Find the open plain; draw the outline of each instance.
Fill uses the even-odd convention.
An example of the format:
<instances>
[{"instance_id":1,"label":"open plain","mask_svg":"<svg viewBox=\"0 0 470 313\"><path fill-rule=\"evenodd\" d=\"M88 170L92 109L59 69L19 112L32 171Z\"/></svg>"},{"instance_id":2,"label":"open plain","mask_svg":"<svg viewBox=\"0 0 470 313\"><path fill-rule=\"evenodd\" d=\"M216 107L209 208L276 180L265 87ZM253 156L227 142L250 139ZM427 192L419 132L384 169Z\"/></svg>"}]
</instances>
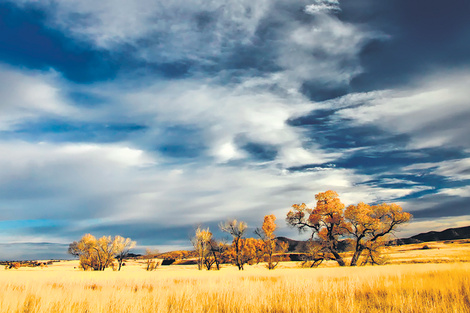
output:
<instances>
[{"instance_id":1,"label":"open plain","mask_svg":"<svg viewBox=\"0 0 470 313\"><path fill-rule=\"evenodd\" d=\"M89 312L260 312L452 312L459 313L470 312L470 241L455 241L451 243L438 242L385 248L384 253L388 263L380 266L338 267L331 261L324 263L318 268L300 268L300 262L283 262L274 270L268 270L262 263L248 267L243 272L230 265L224 265L220 271L198 271L195 265L179 265L163 266L152 272L145 271L143 261L128 261L126 266L119 272L108 269L104 272L82 271L77 268L79 261L62 261L44 268L23 268L0 271L0 312ZM430 249L421 249L426 244Z\"/></svg>"}]
</instances>

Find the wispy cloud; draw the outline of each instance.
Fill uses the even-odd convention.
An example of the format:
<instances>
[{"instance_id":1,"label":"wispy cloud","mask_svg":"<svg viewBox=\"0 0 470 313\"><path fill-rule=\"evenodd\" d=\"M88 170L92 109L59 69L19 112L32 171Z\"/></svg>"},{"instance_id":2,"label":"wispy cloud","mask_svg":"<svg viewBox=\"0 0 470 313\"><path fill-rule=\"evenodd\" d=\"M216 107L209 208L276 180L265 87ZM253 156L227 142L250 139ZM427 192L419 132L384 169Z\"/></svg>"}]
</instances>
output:
<instances>
[{"instance_id":1,"label":"wispy cloud","mask_svg":"<svg viewBox=\"0 0 470 313\"><path fill-rule=\"evenodd\" d=\"M68 103L61 92L58 74L52 70L46 73L37 71L21 71L5 66L0 65L0 92L2 99L0 106L2 113L0 116L0 131L15 129L18 124L22 123L46 116L60 118L68 116L72 116L81 115L81 112Z\"/></svg>"},{"instance_id":2,"label":"wispy cloud","mask_svg":"<svg viewBox=\"0 0 470 313\"><path fill-rule=\"evenodd\" d=\"M314 3L305 6L305 12L309 14L313 14L325 12L336 12L341 11L339 1L337 0L315 0Z\"/></svg>"}]
</instances>

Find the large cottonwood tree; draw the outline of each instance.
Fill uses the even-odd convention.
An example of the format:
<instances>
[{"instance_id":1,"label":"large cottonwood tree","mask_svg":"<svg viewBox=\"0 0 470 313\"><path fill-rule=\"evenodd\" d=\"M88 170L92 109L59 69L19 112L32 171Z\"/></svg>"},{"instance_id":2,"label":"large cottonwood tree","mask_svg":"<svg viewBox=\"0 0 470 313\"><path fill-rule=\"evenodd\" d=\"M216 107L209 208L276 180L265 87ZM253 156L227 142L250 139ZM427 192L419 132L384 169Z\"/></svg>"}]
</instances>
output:
<instances>
[{"instance_id":1,"label":"large cottonwood tree","mask_svg":"<svg viewBox=\"0 0 470 313\"><path fill-rule=\"evenodd\" d=\"M378 253L378 248L385 243L385 236L392 233L400 225L409 221L412 216L410 213L404 212L398 204L383 204L371 206L363 203L357 205L350 205L346 210L344 205L340 200L338 195L335 191L329 190L314 196L317 201L315 208L308 208L305 203L292 205L292 210L288 212L286 220L289 225L296 228L300 231L306 231L310 230L312 234L311 238L316 238L320 246L318 253L321 257L334 259L341 266L347 265L339 251L340 240L350 239L353 245L354 253L350 263L351 267L357 265L362 253L366 250L368 258Z\"/></svg>"}]
</instances>

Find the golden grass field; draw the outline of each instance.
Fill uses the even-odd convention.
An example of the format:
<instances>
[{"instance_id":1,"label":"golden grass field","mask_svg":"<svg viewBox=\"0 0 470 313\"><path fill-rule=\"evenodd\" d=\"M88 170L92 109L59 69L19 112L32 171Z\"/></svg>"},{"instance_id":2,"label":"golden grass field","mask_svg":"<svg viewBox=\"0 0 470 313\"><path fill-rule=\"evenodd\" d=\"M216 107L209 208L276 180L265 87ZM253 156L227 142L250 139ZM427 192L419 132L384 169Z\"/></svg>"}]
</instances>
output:
<instances>
[{"instance_id":1,"label":"golden grass field","mask_svg":"<svg viewBox=\"0 0 470 313\"><path fill-rule=\"evenodd\" d=\"M146 272L141 263L131 262L120 272L109 270L102 272L85 272L74 269L78 261L60 262L46 268L21 268L17 270L0 270L0 312L222 312L443 312L470 313L470 243L427 243L429 250L420 249L424 244L394 247L385 249L389 265L341 268L330 261L318 268L300 268L298 262L285 262L272 272L260 264L247 267L245 271L239 271L233 266L226 265L219 271L198 271L194 265L176 265L160 267L155 272Z\"/></svg>"}]
</instances>

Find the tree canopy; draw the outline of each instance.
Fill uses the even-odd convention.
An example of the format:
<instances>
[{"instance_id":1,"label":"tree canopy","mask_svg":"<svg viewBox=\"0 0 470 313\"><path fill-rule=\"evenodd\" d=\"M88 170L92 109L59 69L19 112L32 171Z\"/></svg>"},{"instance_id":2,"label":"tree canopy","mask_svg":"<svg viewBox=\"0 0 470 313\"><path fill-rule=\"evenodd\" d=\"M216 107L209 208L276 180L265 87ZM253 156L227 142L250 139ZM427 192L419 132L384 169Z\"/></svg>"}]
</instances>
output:
<instances>
[{"instance_id":1,"label":"tree canopy","mask_svg":"<svg viewBox=\"0 0 470 313\"><path fill-rule=\"evenodd\" d=\"M339 245L341 240L349 239L353 247L354 253L350 263L351 267L357 265L360 258L365 250L367 258L363 261L377 263L378 249L386 240L386 236L392 233L400 225L409 221L412 217L411 213L404 212L398 204L390 204L368 205L362 202L357 205L351 205L346 208L335 191L330 190L315 195L316 205L312 210L305 203L293 205L286 218L287 223L300 231L312 231L311 240L316 239L319 245L316 258L332 258L341 266L347 265L339 252Z\"/></svg>"}]
</instances>

